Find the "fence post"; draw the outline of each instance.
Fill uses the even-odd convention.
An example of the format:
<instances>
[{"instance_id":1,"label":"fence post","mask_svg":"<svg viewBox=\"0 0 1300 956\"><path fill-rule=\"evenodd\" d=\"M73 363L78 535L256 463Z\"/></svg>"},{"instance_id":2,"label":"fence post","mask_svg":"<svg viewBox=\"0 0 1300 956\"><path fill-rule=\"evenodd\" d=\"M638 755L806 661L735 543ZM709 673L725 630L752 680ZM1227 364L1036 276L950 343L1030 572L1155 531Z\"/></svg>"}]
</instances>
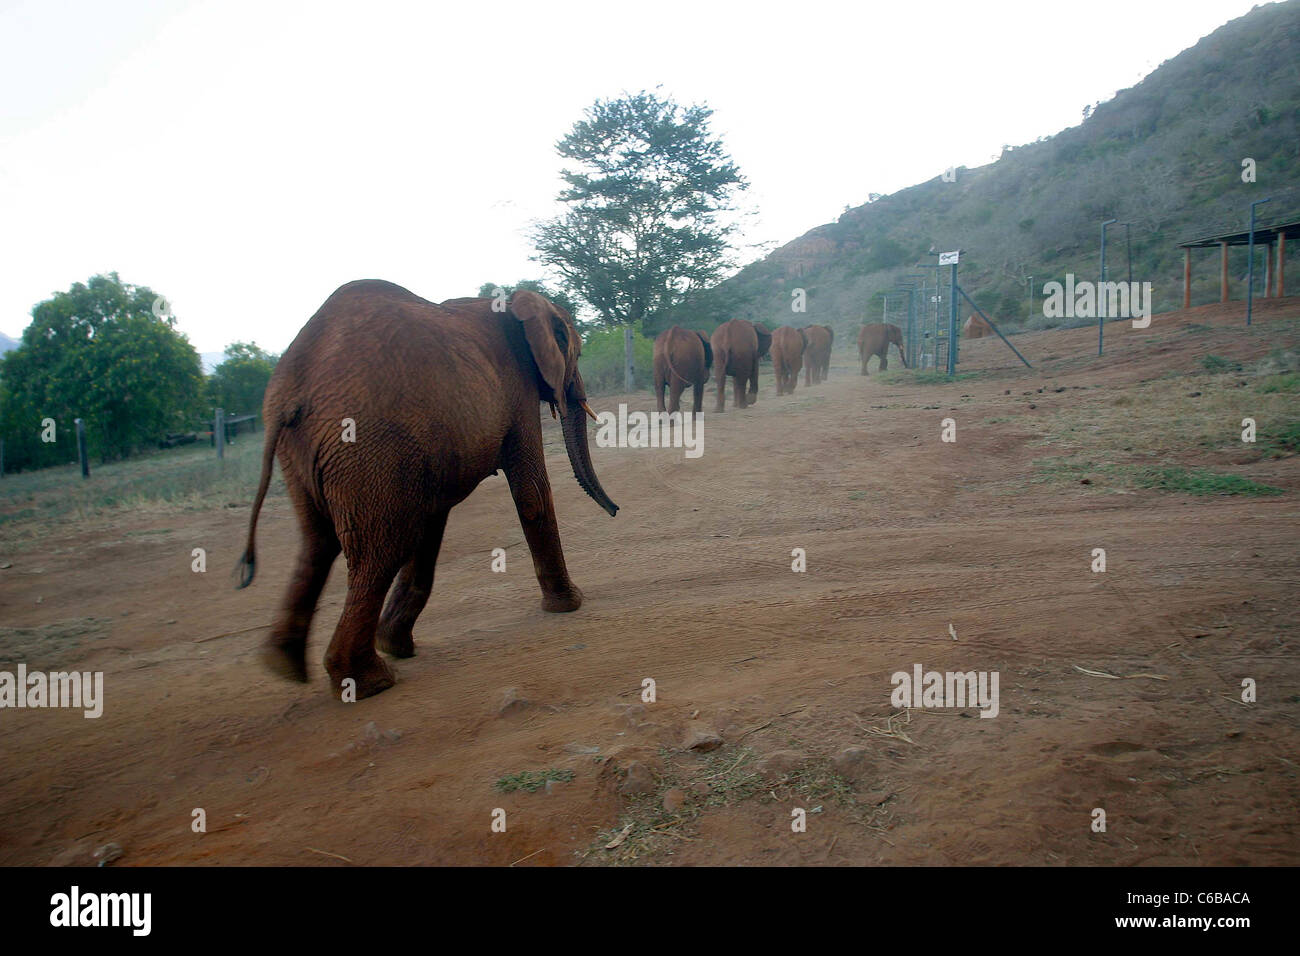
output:
<instances>
[{"instance_id":1,"label":"fence post","mask_svg":"<svg viewBox=\"0 0 1300 956\"><path fill-rule=\"evenodd\" d=\"M216 408L214 415L214 437L216 449L216 454L218 459L224 459L225 436L224 409Z\"/></svg>"},{"instance_id":2,"label":"fence post","mask_svg":"<svg viewBox=\"0 0 1300 956\"><path fill-rule=\"evenodd\" d=\"M89 471L86 446L86 440L84 419L76 418L75 421L78 451L81 471L83 479L89 477Z\"/></svg>"},{"instance_id":3,"label":"fence post","mask_svg":"<svg viewBox=\"0 0 1300 956\"><path fill-rule=\"evenodd\" d=\"M0 438L0 479L4 478L4 440Z\"/></svg>"},{"instance_id":4,"label":"fence post","mask_svg":"<svg viewBox=\"0 0 1300 956\"><path fill-rule=\"evenodd\" d=\"M957 299L957 262L951 264L950 303L949 331L948 338L947 373L950 377L955 373L957 357L958 304Z\"/></svg>"}]
</instances>

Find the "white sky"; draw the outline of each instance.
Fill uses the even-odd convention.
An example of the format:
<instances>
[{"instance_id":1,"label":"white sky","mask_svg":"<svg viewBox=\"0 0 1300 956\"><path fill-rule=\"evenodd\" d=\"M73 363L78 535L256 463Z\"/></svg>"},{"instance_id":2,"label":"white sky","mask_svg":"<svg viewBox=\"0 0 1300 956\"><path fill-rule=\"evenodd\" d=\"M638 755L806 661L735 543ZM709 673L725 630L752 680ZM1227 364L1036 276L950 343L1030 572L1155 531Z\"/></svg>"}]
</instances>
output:
<instances>
[{"instance_id":1,"label":"white sky","mask_svg":"<svg viewBox=\"0 0 1300 956\"><path fill-rule=\"evenodd\" d=\"M928 179L950 165L984 165L1007 143L1019 145L1079 123L1083 105L1108 98L1253 5L1249 0L1058 0L876 3L545 0L523 3L328 3L0 0L0 331L18 338L35 303L103 271L165 294L197 350L215 352L240 339L280 352L333 289L352 278L386 278L432 300L475 294L480 283L540 276L523 231L532 220L555 213L559 160L552 147L594 99L657 86L683 103L704 100L715 110L714 125L751 184L745 243L784 243L867 199Z\"/></svg>"}]
</instances>

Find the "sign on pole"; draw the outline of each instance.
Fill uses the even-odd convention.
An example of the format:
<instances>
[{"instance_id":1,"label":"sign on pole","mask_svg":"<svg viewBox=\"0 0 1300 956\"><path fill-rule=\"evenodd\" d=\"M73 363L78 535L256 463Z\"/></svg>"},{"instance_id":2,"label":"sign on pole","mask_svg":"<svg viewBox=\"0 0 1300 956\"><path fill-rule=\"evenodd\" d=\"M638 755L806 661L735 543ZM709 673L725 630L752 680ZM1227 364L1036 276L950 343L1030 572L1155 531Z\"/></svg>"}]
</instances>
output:
<instances>
[{"instance_id":1,"label":"sign on pole","mask_svg":"<svg viewBox=\"0 0 1300 956\"><path fill-rule=\"evenodd\" d=\"M940 253L939 258L939 265L943 266L948 265L958 265L960 250L955 251Z\"/></svg>"}]
</instances>

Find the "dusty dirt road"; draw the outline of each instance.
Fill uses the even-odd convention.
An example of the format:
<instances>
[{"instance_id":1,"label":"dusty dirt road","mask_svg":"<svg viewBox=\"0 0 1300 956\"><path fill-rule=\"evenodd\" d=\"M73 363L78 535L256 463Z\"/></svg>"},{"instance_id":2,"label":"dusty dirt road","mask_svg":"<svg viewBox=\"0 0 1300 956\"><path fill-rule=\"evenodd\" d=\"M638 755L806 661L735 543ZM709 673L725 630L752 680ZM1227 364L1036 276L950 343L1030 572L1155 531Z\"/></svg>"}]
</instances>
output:
<instances>
[{"instance_id":1,"label":"dusty dirt road","mask_svg":"<svg viewBox=\"0 0 1300 956\"><path fill-rule=\"evenodd\" d=\"M0 574L0 613L29 669L104 670L107 700L100 720L65 711L0 710L0 864L82 864L109 841L124 848L118 864L951 864L1293 864L1300 863L1296 624L1299 461L1294 455L1235 466L1237 472L1286 490L1280 497L1200 497L1037 476L1053 415L1133 390L1171 372L1192 371L1206 350L1244 361L1296 342L1295 299L1265 304L1253 329L1240 329L1239 308L1209 308L1158 319L1146 334L1112 325L1102 361L1090 328L1016 337L1036 370L1021 370L996 338L967 344L962 370L997 369L946 385L888 384L856 374L856 356L837 352L828 383L778 399L766 366L757 407L706 416L704 457L687 461L680 450L593 449L599 476L623 511L609 519L577 487L552 432L550 469L570 571L587 596L579 613L545 615L504 479L492 478L451 515L430 605L416 626L417 658L396 663L400 683L379 697L347 705L330 696L319 661L342 604L343 565L337 564L312 631L313 683L285 684L261 671L255 652L293 564L297 528L285 497L270 499L259 530L259 575L251 590L233 591L228 574L243 544L248 501L198 514L129 514L91 534L58 529ZM998 672L1001 711L890 708L891 673L934 670ZM534 792L496 788L528 770L557 778ZM600 399L597 408L653 407L643 394ZM193 547L208 549L209 573L190 571ZM1258 682L1258 703L1240 702L1242 678ZM489 571L494 547L507 549L507 573ZM957 420L958 441L940 442L943 417ZM807 573L791 572L793 548L807 549ZM1089 570L1095 547L1107 549L1107 573ZM807 810L807 832L791 832L793 809ZM657 702L641 702L643 679L656 681ZM206 812L207 833L192 832L195 809ZM491 831L495 809L506 811L506 832ZM1094 808L1106 811L1106 832L1093 832Z\"/></svg>"}]
</instances>

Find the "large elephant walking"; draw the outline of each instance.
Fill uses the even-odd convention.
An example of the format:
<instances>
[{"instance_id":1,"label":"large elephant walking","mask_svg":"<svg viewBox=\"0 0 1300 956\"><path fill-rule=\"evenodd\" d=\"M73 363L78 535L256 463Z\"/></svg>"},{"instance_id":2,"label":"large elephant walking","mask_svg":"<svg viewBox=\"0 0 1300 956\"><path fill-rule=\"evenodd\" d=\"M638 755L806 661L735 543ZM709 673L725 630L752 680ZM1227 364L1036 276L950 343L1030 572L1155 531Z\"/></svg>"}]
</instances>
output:
<instances>
[{"instance_id":1,"label":"large elephant walking","mask_svg":"<svg viewBox=\"0 0 1300 956\"><path fill-rule=\"evenodd\" d=\"M833 346L834 331L831 327L824 325L809 325L802 328L807 342L804 358L805 376L805 385L809 386L823 382L828 378L830 359Z\"/></svg>"},{"instance_id":2,"label":"large elephant walking","mask_svg":"<svg viewBox=\"0 0 1300 956\"><path fill-rule=\"evenodd\" d=\"M879 371L885 371L888 367L888 349L891 344L896 345L904 367L908 368L903 348L903 338L901 329L893 324L875 323L863 325L859 330L858 346L861 362L861 375L868 375L868 364L870 357L874 355L879 357Z\"/></svg>"},{"instance_id":3,"label":"large elephant walking","mask_svg":"<svg viewBox=\"0 0 1300 956\"><path fill-rule=\"evenodd\" d=\"M771 350L778 395L793 394L804 358L804 353L808 343L804 331L788 326L780 326L773 334Z\"/></svg>"},{"instance_id":4,"label":"large elephant walking","mask_svg":"<svg viewBox=\"0 0 1300 956\"><path fill-rule=\"evenodd\" d=\"M723 323L712 333L711 342L714 358L714 372L717 383L717 398L715 411L721 414L725 409L725 391L726 379L729 375L733 379L735 407L742 409L757 401L758 387L758 367L760 355L760 338L753 323L743 319L734 319Z\"/></svg>"},{"instance_id":5,"label":"large elephant walking","mask_svg":"<svg viewBox=\"0 0 1300 956\"><path fill-rule=\"evenodd\" d=\"M501 313L489 298L454 299L437 305L389 282L365 280L341 286L309 320L277 364L264 397L266 435L261 477L250 520L240 586L248 586L255 572L254 531L277 457L303 533L297 564L262 656L272 669L286 677L307 681L305 653L311 619L334 560L341 551L347 559L347 598L323 662L336 690L353 680L357 699L388 689L395 677L375 647L397 657L413 656L412 626L428 600L448 512L498 469L504 470L532 556L546 612L572 611L581 606L582 594L567 573L543 453L538 401L559 410L566 448L579 484L612 516L618 510L596 478L589 453L584 414L591 414L577 365L581 342L569 315L535 292L517 291Z\"/></svg>"},{"instance_id":6,"label":"large elephant walking","mask_svg":"<svg viewBox=\"0 0 1300 956\"><path fill-rule=\"evenodd\" d=\"M665 411L664 390L666 385L669 391L668 412L680 412L680 397L687 385L693 388L693 413L701 413L704 393L713 363L713 352L710 339L702 332L686 330L674 325L660 334L654 342L653 363L654 387L658 411Z\"/></svg>"}]
</instances>

